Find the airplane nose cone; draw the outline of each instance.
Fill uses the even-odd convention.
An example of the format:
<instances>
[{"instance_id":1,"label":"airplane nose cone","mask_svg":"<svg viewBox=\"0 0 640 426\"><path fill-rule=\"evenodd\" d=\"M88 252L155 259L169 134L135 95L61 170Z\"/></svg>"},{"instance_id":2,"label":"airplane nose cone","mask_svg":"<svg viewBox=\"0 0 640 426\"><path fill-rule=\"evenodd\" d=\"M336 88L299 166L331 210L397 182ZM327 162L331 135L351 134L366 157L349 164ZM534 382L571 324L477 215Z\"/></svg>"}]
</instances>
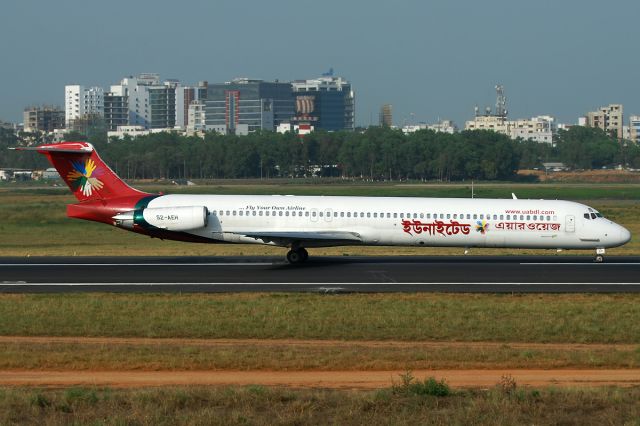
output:
<instances>
[{"instance_id":1,"label":"airplane nose cone","mask_svg":"<svg viewBox=\"0 0 640 426\"><path fill-rule=\"evenodd\" d=\"M630 241L631 237L631 233L626 228L622 227L620 227L620 241L621 245L624 244L625 244Z\"/></svg>"}]
</instances>

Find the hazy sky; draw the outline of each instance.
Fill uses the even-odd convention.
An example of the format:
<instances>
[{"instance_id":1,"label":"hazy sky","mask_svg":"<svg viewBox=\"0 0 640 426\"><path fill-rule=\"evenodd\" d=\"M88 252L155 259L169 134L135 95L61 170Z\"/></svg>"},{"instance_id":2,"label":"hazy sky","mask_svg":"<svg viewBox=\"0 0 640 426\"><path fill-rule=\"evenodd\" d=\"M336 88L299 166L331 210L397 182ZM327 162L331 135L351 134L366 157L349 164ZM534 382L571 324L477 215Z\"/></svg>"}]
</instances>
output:
<instances>
[{"instance_id":1,"label":"hazy sky","mask_svg":"<svg viewBox=\"0 0 640 426\"><path fill-rule=\"evenodd\" d=\"M624 103L625 115L640 114L640 2L636 0L544 0L532 1L510 0L397 0L393 1L223 0L127 0L7 0L1 7L0 120L20 122L25 105L49 103L64 106L64 84L100 85L106 88L126 76L149 71L190 84L200 81L223 82L238 76L286 80L316 77L330 68L352 82L356 95L356 120L359 125L377 121L380 104L392 103L395 124L451 118L461 126L473 115L473 105L495 105L495 83L504 84L511 119L543 114L555 115L561 122L574 123L585 112L610 103Z\"/></svg>"}]
</instances>

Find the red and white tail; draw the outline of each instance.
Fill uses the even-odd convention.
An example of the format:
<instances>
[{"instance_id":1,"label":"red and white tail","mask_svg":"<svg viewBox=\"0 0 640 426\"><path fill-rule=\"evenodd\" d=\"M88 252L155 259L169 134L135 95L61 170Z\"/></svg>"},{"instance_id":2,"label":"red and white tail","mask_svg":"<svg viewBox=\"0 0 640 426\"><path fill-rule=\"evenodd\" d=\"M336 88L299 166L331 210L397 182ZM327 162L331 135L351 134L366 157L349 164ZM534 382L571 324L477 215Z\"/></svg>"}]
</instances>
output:
<instances>
[{"instance_id":1,"label":"red and white tail","mask_svg":"<svg viewBox=\"0 0 640 426\"><path fill-rule=\"evenodd\" d=\"M90 143L84 142L61 142L61 143L42 145L36 147L16 148L18 150L34 150L46 156L51 164L53 165L79 201L104 200L132 196L143 196L147 194L130 187L123 181L104 163Z\"/></svg>"}]
</instances>

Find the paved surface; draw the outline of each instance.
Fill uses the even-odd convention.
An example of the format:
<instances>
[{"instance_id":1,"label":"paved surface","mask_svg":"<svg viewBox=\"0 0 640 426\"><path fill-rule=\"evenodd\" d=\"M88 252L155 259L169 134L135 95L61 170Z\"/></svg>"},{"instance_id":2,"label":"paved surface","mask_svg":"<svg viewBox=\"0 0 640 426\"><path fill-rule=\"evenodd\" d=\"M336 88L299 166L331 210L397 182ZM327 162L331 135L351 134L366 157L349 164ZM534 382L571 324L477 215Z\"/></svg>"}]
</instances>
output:
<instances>
[{"instance_id":1,"label":"paved surface","mask_svg":"<svg viewBox=\"0 0 640 426\"><path fill-rule=\"evenodd\" d=\"M241 292L245 291L344 292L414 292L418 291L461 292L640 292L640 257L610 257L600 264L593 263L590 257L550 256L531 257L527 256L498 257L472 256L391 257L312 257L305 265L295 266L289 265L280 258L268 257L83 257L0 258L0 292L67 292L90 291L129 292Z\"/></svg>"}]
</instances>

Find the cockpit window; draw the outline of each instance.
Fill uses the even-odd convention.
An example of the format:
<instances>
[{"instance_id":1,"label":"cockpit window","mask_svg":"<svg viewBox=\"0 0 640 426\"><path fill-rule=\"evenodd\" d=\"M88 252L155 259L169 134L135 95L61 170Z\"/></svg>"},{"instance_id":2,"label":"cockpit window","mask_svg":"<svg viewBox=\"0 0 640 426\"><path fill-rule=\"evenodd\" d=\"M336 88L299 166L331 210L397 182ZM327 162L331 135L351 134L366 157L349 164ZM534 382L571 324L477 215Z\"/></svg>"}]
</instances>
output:
<instances>
[{"instance_id":1,"label":"cockpit window","mask_svg":"<svg viewBox=\"0 0 640 426\"><path fill-rule=\"evenodd\" d=\"M601 213L597 212L596 215L597 217L602 218L603 216Z\"/></svg>"},{"instance_id":2,"label":"cockpit window","mask_svg":"<svg viewBox=\"0 0 640 426\"><path fill-rule=\"evenodd\" d=\"M591 219L596 219L596 217L597 217L595 213L591 213Z\"/></svg>"},{"instance_id":3,"label":"cockpit window","mask_svg":"<svg viewBox=\"0 0 640 426\"><path fill-rule=\"evenodd\" d=\"M589 213L584 213L584 218L586 219L590 219L590 217Z\"/></svg>"}]
</instances>

